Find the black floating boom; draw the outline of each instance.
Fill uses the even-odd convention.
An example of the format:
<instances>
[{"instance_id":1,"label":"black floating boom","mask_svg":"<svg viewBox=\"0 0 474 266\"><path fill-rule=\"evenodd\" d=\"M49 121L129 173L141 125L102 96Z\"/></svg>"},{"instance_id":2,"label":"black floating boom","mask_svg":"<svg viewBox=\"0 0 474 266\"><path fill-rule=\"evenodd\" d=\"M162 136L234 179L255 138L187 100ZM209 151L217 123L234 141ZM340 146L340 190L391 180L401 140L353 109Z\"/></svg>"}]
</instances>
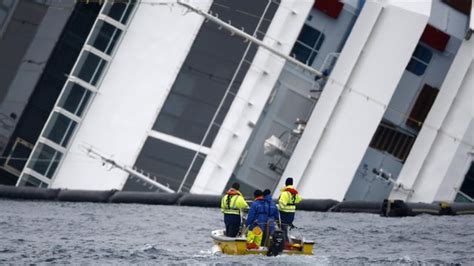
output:
<instances>
[{"instance_id":1,"label":"black floating boom","mask_svg":"<svg viewBox=\"0 0 474 266\"><path fill-rule=\"evenodd\" d=\"M102 191L86 190L78 190L56 189L25 187L17 187L0 185L0 198L23 200L34 200L57 201L111 203L131 203L142 204L165 205L195 206L200 207L211 207L220 208L221 195L203 195L184 193L144 192L140 192L109 190ZM420 214L443 215L459 215L474 214L474 203L448 203L444 202L424 203L418 203L404 202L400 200L385 200L382 202L358 201L346 201L340 202L330 199L308 199L302 201L297 208L304 211L331 212L368 213L379 214L384 217L397 217L414 216Z\"/></svg>"}]
</instances>

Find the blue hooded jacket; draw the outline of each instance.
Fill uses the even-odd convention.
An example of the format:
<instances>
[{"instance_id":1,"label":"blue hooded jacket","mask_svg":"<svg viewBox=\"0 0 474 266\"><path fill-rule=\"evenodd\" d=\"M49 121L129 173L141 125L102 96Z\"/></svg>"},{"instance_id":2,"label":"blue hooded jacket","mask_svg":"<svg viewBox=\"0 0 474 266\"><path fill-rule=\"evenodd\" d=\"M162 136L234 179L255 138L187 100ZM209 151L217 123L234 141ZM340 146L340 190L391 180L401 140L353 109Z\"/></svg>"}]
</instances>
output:
<instances>
[{"instance_id":1,"label":"blue hooded jacket","mask_svg":"<svg viewBox=\"0 0 474 266\"><path fill-rule=\"evenodd\" d=\"M272 200L271 195L267 195L266 197L259 197L255 199L250 208L246 223L246 225L251 231L255 225L259 225L265 232L267 221L269 225L270 233L274 231L275 227L275 223L279 218L278 209L276 205Z\"/></svg>"}]
</instances>

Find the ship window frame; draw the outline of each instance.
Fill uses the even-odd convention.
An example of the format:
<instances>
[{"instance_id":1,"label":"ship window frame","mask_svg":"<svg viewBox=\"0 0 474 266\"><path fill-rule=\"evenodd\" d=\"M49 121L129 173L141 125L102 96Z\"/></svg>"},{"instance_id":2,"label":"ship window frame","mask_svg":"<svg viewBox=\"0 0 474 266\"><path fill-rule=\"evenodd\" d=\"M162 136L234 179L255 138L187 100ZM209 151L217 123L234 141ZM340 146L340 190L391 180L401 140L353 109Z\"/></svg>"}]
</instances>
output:
<instances>
[{"instance_id":1,"label":"ship window frame","mask_svg":"<svg viewBox=\"0 0 474 266\"><path fill-rule=\"evenodd\" d=\"M11 161L17 160L21 160L23 158L16 158L16 154L18 153L17 149L21 146L25 148L30 150L28 154L29 155L33 151L34 145L23 139L19 137L17 137L14 144L12 149L5 161L3 166L2 167L3 169L16 176L20 176L21 175L21 171L25 168L27 161L28 157L25 158L25 161L21 169L17 168L14 164L10 164Z\"/></svg>"},{"instance_id":2,"label":"ship window frame","mask_svg":"<svg viewBox=\"0 0 474 266\"><path fill-rule=\"evenodd\" d=\"M77 64L74 68L72 75L94 86L97 86L102 78L103 78L103 74L108 64L108 60L104 58L91 51L87 50L83 50L83 51L79 57Z\"/></svg>"},{"instance_id":3,"label":"ship window frame","mask_svg":"<svg viewBox=\"0 0 474 266\"><path fill-rule=\"evenodd\" d=\"M117 27L111 23L111 22L101 18L99 18L96 24L92 30L87 42L87 44L108 55L111 56L114 52L118 44L120 38L123 33L123 29ZM110 29L113 31L110 36L106 34L108 34ZM101 44L106 44L105 47L97 47L103 45Z\"/></svg>"},{"instance_id":4,"label":"ship window frame","mask_svg":"<svg viewBox=\"0 0 474 266\"><path fill-rule=\"evenodd\" d=\"M82 117L83 113L91 98L94 92L86 88L80 84L76 82L69 80L64 88L59 100L57 106L71 113L78 117Z\"/></svg>"},{"instance_id":5,"label":"ship window frame","mask_svg":"<svg viewBox=\"0 0 474 266\"><path fill-rule=\"evenodd\" d=\"M325 34L317 29L306 24L304 24L294 45L290 54L293 57L299 61L304 63L308 65L312 65L315 59L319 53L323 44L325 40ZM306 34L313 35L317 33L318 34L314 41L314 42L308 40ZM297 49L303 49L307 50L308 54L307 55L303 55L297 53ZM313 32L307 32L311 30Z\"/></svg>"},{"instance_id":6,"label":"ship window frame","mask_svg":"<svg viewBox=\"0 0 474 266\"><path fill-rule=\"evenodd\" d=\"M29 159L26 167L51 180L55 173L61 160L64 155L64 153L43 142L39 142L33 151L30 159ZM46 163L42 163L43 159L44 161L48 160ZM45 156L45 159L40 158Z\"/></svg>"},{"instance_id":7,"label":"ship window frame","mask_svg":"<svg viewBox=\"0 0 474 266\"><path fill-rule=\"evenodd\" d=\"M115 1L111 2L107 1L104 6L102 11L101 14L105 15L110 18L124 25L126 25L128 22L132 14L132 12L137 1L135 0L123 0L119 1ZM124 6L122 10L119 9L123 6Z\"/></svg>"},{"instance_id":8,"label":"ship window frame","mask_svg":"<svg viewBox=\"0 0 474 266\"><path fill-rule=\"evenodd\" d=\"M434 54L432 50L426 46L419 43L415 48L410 60L406 67L406 70L418 76L422 76L425 73L428 66L432 59ZM429 58L423 58L420 56L418 56L418 54L426 56L427 54Z\"/></svg>"},{"instance_id":9,"label":"ship window frame","mask_svg":"<svg viewBox=\"0 0 474 266\"><path fill-rule=\"evenodd\" d=\"M70 141L75 129L78 125L78 121L76 121L64 113L56 111L54 111L42 134L43 137L53 142L66 148Z\"/></svg>"},{"instance_id":10,"label":"ship window frame","mask_svg":"<svg viewBox=\"0 0 474 266\"><path fill-rule=\"evenodd\" d=\"M19 181L18 186L31 187L48 188L49 186L49 184L48 183L43 181L29 173L24 173Z\"/></svg>"}]
</instances>

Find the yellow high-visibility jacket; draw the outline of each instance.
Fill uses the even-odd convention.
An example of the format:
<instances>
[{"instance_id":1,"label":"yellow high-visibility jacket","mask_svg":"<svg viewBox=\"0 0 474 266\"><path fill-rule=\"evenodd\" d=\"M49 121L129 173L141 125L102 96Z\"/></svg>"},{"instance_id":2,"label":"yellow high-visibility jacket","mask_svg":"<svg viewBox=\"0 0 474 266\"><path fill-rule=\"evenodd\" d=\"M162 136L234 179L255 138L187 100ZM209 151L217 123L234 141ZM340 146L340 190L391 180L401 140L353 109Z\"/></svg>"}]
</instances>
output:
<instances>
[{"instance_id":1,"label":"yellow high-visibility jacket","mask_svg":"<svg viewBox=\"0 0 474 266\"><path fill-rule=\"evenodd\" d=\"M291 186L287 186L281 190L281 194L280 194L278 207L281 212L292 212L294 213L296 209L296 205L301 202L302 198L294 187L290 185Z\"/></svg>"},{"instance_id":2,"label":"yellow high-visibility jacket","mask_svg":"<svg viewBox=\"0 0 474 266\"><path fill-rule=\"evenodd\" d=\"M227 191L225 196L222 198L221 203L221 212L225 214L231 214L240 215L240 210L245 208L249 208L249 207L242 194L238 190L231 188L231 189Z\"/></svg>"}]
</instances>

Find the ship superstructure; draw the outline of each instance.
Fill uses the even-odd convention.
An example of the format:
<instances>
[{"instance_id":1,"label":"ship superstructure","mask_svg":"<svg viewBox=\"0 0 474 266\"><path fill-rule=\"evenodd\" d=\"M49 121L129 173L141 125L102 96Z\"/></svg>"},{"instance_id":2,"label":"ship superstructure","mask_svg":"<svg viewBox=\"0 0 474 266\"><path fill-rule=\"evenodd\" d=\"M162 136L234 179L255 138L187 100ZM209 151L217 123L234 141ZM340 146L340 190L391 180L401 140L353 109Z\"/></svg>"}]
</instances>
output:
<instances>
[{"instance_id":1,"label":"ship superstructure","mask_svg":"<svg viewBox=\"0 0 474 266\"><path fill-rule=\"evenodd\" d=\"M230 182L239 181L244 192L249 193L256 188L278 189L290 175L304 198L345 200L377 200L388 198L425 202L440 201L471 201L474 195L473 166L474 128L472 65L472 1L431 1L241 0L135 1L99 1L89 7L84 3L71 4L58 25L69 25L77 12L89 12L89 26L81 28L87 35L64 79L57 94L47 98L56 104L44 109L43 124L35 121L39 130L25 141L18 132L29 123L27 109L16 112L8 134L4 133L3 171L16 185L74 189L159 191L162 184L170 191L204 194L221 194ZM33 84L23 96L28 104L38 100L46 92L18 70L16 78ZM6 92L10 94L19 92L12 84ZM50 56L44 68L55 65ZM44 8L54 10L52 5L43 4ZM42 76L55 70L38 72ZM27 161L15 160L27 156ZM3 111L8 102L4 100Z\"/></svg>"}]
</instances>

